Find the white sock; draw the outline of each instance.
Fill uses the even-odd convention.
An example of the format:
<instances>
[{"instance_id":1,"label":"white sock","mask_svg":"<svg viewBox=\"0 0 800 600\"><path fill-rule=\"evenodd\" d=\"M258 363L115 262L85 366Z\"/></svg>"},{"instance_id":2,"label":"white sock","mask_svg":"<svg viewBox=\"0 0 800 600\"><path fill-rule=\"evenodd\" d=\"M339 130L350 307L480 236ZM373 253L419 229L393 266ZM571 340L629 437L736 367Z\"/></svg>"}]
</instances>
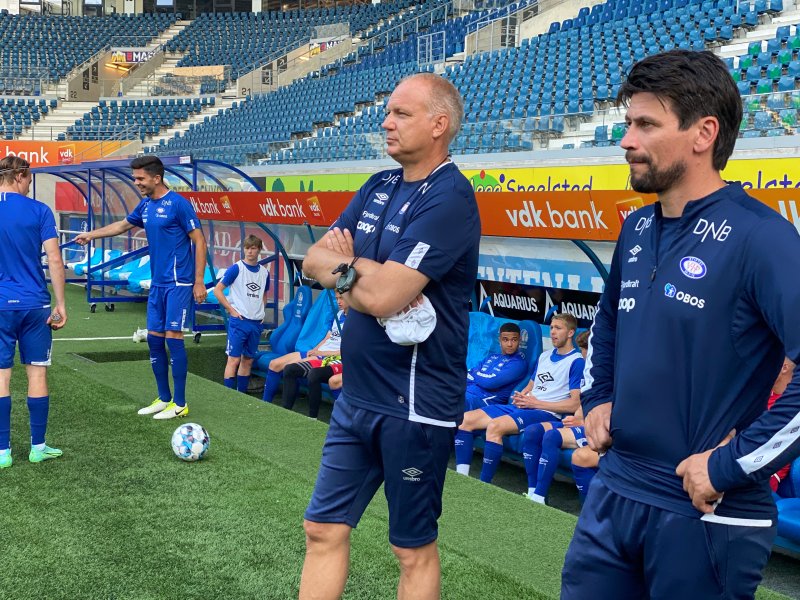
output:
<instances>
[{"instance_id":1,"label":"white sock","mask_svg":"<svg viewBox=\"0 0 800 600\"><path fill-rule=\"evenodd\" d=\"M42 451L45 449L46 445L45 443L40 443L42 444L38 444L32 445L32 448L37 450Z\"/></svg>"},{"instance_id":2,"label":"white sock","mask_svg":"<svg viewBox=\"0 0 800 600\"><path fill-rule=\"evenodd\" d=\"M459 474L467 476L469 475L470 465L466 464L457 464L456 466L456 470Z\"/></svg>"},{"instance_id":3,"label":"white sock","mask_svg":"<svg viewBox=\"0 0 800 600\"><path fill-rule=\"evenodd\" d=\"M535 488L529 487L528 490L527 494L529 497L533 497L535 494Z\"/></svg>"},{"instance_id":4,"label":"white sock","mask_svg":"<svg viewBox=\"0 0 800 600\"><path fill-rule=\"evenodd\" d=\"M0 456L4 456L9 453L11 449L9 448L1 450L0 451Z\"/></svg>"}]
</instances>

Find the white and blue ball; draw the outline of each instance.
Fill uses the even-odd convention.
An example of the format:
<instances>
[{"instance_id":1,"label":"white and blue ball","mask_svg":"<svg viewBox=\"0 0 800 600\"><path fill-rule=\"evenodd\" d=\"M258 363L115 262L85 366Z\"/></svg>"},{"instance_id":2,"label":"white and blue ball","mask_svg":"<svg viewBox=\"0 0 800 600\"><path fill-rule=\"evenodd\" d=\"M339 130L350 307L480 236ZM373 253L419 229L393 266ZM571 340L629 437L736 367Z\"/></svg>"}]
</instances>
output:
<instances>
[{"instance_id":1,"label":"white and blue ball","mask_svg":"<svg viewBox=\"0 0 800 600\"><path fill-rule=\"evenodd\" d=\"M208 432L201 425L194 423L186 423L178 427L172 435L171 443L173 451L177 457L184 461L191 462L202 459L209 447L210 439Z\"/></svg>"}]
</instances>

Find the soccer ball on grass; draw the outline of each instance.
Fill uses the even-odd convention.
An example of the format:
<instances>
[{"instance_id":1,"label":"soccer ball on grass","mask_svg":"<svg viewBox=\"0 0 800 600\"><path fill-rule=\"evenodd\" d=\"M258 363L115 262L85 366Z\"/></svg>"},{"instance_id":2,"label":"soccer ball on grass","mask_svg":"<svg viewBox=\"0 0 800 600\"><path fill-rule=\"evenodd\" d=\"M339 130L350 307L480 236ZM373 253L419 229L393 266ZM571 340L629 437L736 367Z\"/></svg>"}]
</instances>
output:
<instances>
[{"instance_id":1,"label":"soccer ball on grass","mask_svg":"<svg viewBox=\"0 0 800 600\"><path fill-rule=\"evenodd\" d=\"M187 423L179 426L172 435L171 444L173 451L177 457L184 461L191 462L199 460L204 456L208 449L210 442L210 438L208 433L201 425L194 423Z\"/></svg>"}]
</instances>

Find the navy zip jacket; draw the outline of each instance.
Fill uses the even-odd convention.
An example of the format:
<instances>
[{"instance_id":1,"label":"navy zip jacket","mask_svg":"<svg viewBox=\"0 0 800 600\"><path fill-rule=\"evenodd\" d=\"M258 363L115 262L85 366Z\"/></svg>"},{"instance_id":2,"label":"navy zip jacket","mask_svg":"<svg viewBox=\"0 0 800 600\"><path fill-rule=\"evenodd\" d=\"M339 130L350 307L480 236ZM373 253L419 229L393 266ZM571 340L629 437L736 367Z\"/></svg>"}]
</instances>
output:
<instances>
[{"instance_id":1,"label":"navy zip jacket","mask_svg":"<svg viewBox=\"0 0 800 600\"><path fill-rule=\"evenodd\" d=\"M800 239L794 227L776 212L746 194L739 184L730 184L705 198L688 203L680 219L663 218L659 203L638 210L626 219L612 259L611 271L591 333L582 400L585 415L600 404L612 402L611 426L612 446L600 463L600 471L608 487L622 496L691 517L700 517L674 471L683 458L716 447L733 428L738 432L730 444L713 451L709 461L710 483L725 496L707 520L747 525L768 525L776 512L768 484L769 476L800 453L800 369L771 411L766 412L767 398L785 355L796 363L800 362Z\"/></svg>"}]
</instances>

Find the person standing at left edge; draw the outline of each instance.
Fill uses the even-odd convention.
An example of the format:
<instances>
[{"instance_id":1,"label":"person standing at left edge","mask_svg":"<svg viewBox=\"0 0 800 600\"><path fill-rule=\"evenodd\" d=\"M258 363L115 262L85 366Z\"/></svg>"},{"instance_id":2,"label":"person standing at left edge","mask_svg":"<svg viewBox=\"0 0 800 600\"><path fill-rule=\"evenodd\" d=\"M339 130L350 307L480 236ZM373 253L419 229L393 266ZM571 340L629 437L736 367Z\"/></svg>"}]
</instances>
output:
<instances>
[{"instance_id":1,"label":"person standing at left edge","mask_svg":"<svg viewBox=\"0 0 800 600\"><path fill-rule=\"evenodd\" d=\"M480 224L473 188L449 159L448 146L460 127L464 105L456 88L443 77L428 73L410 76L399 83L388 100L383 128L386 132L387 153L403 167L374 174L362 187L328 233L310 249L304 261L304 271L326 287L335 287L351 307L342 337L343 391L334 406L314 493L305 514L306 553L299 593L301 600L340 598L347 578L351 532L382 482L389 507L389 542L401 565L397 599L434 600L440 595L440 563L436 541L444 481L456 427L463 417L466 371L468 306L477 273ZM430 307L436 312L436 324L432 323Z\"/></svg>"},{"instance_id":2,"label":"person standing at left edge","mask_svg":"<svg viewBox=\"0 0 800 600\"><path fill-rule=\"evenodd\" d=\"M186 377L188 369L183 330L193 297L199 303L205 300L207 293L203 280L206 252L206 242L198 219L190 202L177 193L168 189L164 182L164 165L157 156L143 156L132 161L131 166L134 183L144 198L127 218L98 229L79 234L74 240L83 246L94 239L119 235L135 227L144 227L148 239L152 282L148 300L147 315L148 343L151 363L159 395L152 403L137 412L141 415L154 414L153 419L168 419L188 416L185 394ZM170 363L174 387L174 398L170 390L169 378ZM167 348L170 358L168 363Z\"/></svg>"},{"instance_id":3,"label":"person standing at left edge","mask_svg":"<svg viewBox=\"0 0 800 600\"><path fill-rule=\"evenodd\" d=\"M63 328L67 321L64 292L65 276L54 216L46 205L27 196L32 178L29 162L11 154L0 161L0 469L11 467L10 430L11 404L10 389L11 371L14 361L15 345L19 343L20 361L26 366L31 439L30 462L35 463L60 457L63 451L44 444L49 408L49 394L47 382L47 368L51 363L52 330ZM56 303L51 310L51 300L40 259L42 245L47 256Z\"/></svg>"}]
</instances>

